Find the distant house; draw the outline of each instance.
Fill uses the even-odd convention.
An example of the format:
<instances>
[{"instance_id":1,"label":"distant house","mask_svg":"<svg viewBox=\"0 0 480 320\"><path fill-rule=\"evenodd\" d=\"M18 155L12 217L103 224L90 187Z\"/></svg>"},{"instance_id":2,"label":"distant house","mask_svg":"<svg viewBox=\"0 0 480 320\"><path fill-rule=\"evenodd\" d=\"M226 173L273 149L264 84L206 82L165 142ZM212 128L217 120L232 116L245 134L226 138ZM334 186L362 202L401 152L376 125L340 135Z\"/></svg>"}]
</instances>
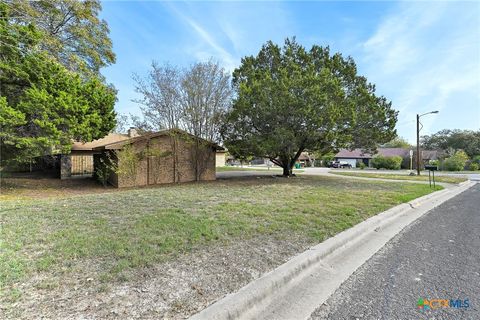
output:
<instances>
[{"instance_id":1,"label":"distant house","mask_svg":"<svg viewBox=\"0 0 480 320\"><path fill-rule=\"evenodd\" d=\"M425 163L426 163L433 160L438 160L443 158L446 156L445 152L434 150L421 150L421 158L424 164ZM415 157L415 153L414 151L414 155Z\"/></svg>"},{"instance_id":2,"label":"distant house","mask_svg":"<svg viewBox=\"0 0 480 320\"><path fill-rule=\"evenodd\" d=\"M189 134L180 130L163 130L158 132L143 135L115 142L104 144L93 148L94 154L94 171L100 166L100 159L110 159L118 170L111 171L108 182L114 186L119 187L145 186L150 185L201 180L216 180L215 164L217 151L224 150L220 146ZM122 157L120 152L128 150L133 153L135 158L133 162L128 158Z\"/></svg>"},{"instance_id":3,"label":"distant house","mask_svg":"<svg viewBox=\"0 0 480 320\"><path fill-rule=\"evenodd\" d=\"M60 179L66 179L76 177L92 177L94 171L93 158L94 154L100 152L93 149L95 148L104 145L129 139L138 136L137 132L134 128L130 128L127 134L123 134L111 133L103 138L86 143L80 142L74 142L72 146L70 154L64 154L60 155Z\"/></svg>"},{"instance_id":4,"label":"distant house","mask_svg":"<svg viewBox=\"0 0 480 320\"><path fill-rule=\"evenodd\" d=\"M370 166L370 161L374 155L370 153L365 153L360 149L349 150L347 149L341 149L335 156L335 160L345 162L351 165L353 168L357 166L358 163L363 162L366 166ZM402 159L409 157L409 149L399 148L377 148L377 154L385 157L398 156L402 157Z\"/></svg>"},{"instance_id":5,"label":"distant house","mask_svg":"<svg viewBox=\"0 0 480 320\"><path fill-rule=\"evenodd\" d=\"M341 149L335 156L335 160L344 162L348 163L352 165L352 167L357 167L360 162L363 162L366 166L370 166L370 161L374 155L369 153L365 153L360 149L349 150L347 149ZM377 148L377 154L385 157L398 156L402 157L403 160L402 167L407 168L409 167L410 149L402 148ZM421 161L422 165L432 160L437 160L442 156L442 152L434 150L421 150ZM413 167L416 168L416 150L413 150Z\"/></svg>"},{"instance_id":6,"label":"distant house","mask_svg":"<svg viewBox=\"0 0 480 320\"><path fill-rule=\"evenodd\" d=\"M305 152L302 152L297 160L297 163L299 163L301 167L311 167L313 163L314 160L312 158L309 153Z\"/></svg>"},{"instance_id":7,"label":"distant house","mask_svg":"<svg viewBox=\"0 0 480 320\"><path fill-rule=\"evenodd\" d=\"M218 167L222 167L226 166L226 150L217 150L216 153L215 166Z\"/></svg>"}]
</instances>

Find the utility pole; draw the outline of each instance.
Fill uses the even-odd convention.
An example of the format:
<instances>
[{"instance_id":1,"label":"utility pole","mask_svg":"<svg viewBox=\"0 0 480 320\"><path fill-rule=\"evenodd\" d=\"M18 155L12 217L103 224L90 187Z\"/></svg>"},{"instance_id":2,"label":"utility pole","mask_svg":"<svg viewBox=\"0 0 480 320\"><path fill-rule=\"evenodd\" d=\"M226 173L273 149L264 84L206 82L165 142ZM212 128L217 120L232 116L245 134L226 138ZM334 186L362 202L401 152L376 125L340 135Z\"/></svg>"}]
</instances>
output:
<instances>
[{"instance_id":1,"label":"utility pole","mask_svg":"<svg viewBox=\"0 0 480 320\"><path fill-rule=\"evenodd\" d=\"M420 117L421 117L428 114L435 114L440 112L437 110L435 111L433 111L422 114L419 115L419 114L416 115L417 133L417 152L416 159L417 171L417 175L421 176L420 175L420 134L420 120L419 122Z\"/></svg>"},{"instance_id":2,"label":"utility pole","mask_svg":"<svg viewBox=\"0 0 480 320\"><path fill-rule=\"evenodd\" d=\"M417 175L420 176L420 141L419 136L420 130L419 126L420 122L419 119L420 117L418 113L416 116L417 117L416 119L417 137L417 150L416 159L417 171Z\"/></svg>"}]
</instances>

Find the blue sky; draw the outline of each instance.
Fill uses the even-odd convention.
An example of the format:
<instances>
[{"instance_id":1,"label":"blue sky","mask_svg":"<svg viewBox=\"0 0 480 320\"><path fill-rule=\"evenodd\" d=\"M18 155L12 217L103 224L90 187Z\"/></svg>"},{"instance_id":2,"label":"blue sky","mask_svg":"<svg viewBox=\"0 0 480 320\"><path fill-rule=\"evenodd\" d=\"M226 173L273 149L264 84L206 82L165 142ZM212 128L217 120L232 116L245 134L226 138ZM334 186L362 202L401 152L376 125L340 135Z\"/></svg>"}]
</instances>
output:
<instances>
[{"instance_id":1,"label":"blue sky","mask_svg":"<svg viewBox=\"0 0 480 320\"><path fill-rule=\"evenodd\" d=\"M296 36L298 41L308 48L313 44L329 45L331 49L353 57L357 64L360 73L376 84L378 93L385 96L393 102L394 108L400 111L397 127L399 135L414 143L415 136L415 114L439 109L439 114L422 117L424 126L422 134L429 134L445 128L454 128L478 130L480 126L480 2L473 1L469 2L396 2L392 1L356 2L339 1L293 2L171 2L149 1L103 1L101 17L108 22L118 63L102 70L108 82L113 83L118 90L117 112L139 114L139 106L130 100L137 98L131 73L146 74L153 60L185 67L196 61L203 61L212 58L230 71L239 65L242 56L257 54L262 44L269 40L280 43L287 37Z\"/></svg>"}]
</instances>

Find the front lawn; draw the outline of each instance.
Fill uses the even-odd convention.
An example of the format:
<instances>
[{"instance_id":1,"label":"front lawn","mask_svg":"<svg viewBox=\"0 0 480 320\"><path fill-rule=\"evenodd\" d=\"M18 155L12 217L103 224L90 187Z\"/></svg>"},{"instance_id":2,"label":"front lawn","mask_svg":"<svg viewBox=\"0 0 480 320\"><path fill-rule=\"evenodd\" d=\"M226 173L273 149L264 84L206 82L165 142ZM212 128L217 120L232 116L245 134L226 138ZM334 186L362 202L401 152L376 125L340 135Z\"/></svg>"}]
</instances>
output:
<instances>
[{"instance_id":1,"label":"front lawn","mask_svg":"<svg viewBox=\"0 0 480 320\"><path fill-rule=\"evenodd\" d=\"M61 288L72 294L84 286L100 291L108 289L108 285L128 280L127 274L168 261L174 261L185 254L210 247L225 246L249 239L268 238L282 239L287 242L295 238L311 243L318 243L388 208L432 192L428 185L421 184L356 181L327 177L301 176L293 178L256 177L251 179L217 181L205 183L195 183L46 199L2 201L0 211L0 302L4 312L25 317L21 304L34 303L32 310L41 310L29 297L40 297ZM62 281L67 277L83 284L70 287L69 281ZM49 308L48 302L43 301L42 308Z\"/></svg>"},{"instance_id":2,"label":"front lawn","mask_svg":"<svg viewBox=\"0 0 480 320\"><path fill-rule=\"evenodd\" d=\"M413 176L397 174L368 173L354 172L340 172L330 171L330 173L338 175L359 177L376 178L396 180L404 180L423 181L428 182L429 180L428 172L424 173L420 176ZM435 181L445 183L453 183L457 184L469 180L463 177L439 176L435 175Z\"/></svg>"}]
</instances>

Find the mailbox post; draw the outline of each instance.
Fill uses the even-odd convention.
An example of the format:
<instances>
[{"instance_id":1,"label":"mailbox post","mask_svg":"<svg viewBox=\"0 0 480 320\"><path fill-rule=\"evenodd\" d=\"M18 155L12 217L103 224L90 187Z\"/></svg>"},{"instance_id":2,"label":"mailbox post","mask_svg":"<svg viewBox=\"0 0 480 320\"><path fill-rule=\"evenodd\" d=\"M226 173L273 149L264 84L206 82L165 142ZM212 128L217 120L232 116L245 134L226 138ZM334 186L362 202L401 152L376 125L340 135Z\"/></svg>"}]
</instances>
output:
<instances>
[{"instance_id":1,"label":"mailbox post","mask_svg":"<svg viewBox=\"0 0 480 320\"><path fill-rule=\"evenodd\" d=\"M429 174L429 182L430 188L432 185L432 180L433 182L433 186L435 190L435 177L434 172L438 170L438 167L434 165L425 165L425 169L428 170Z\"/></svg>"}]
</instances>

